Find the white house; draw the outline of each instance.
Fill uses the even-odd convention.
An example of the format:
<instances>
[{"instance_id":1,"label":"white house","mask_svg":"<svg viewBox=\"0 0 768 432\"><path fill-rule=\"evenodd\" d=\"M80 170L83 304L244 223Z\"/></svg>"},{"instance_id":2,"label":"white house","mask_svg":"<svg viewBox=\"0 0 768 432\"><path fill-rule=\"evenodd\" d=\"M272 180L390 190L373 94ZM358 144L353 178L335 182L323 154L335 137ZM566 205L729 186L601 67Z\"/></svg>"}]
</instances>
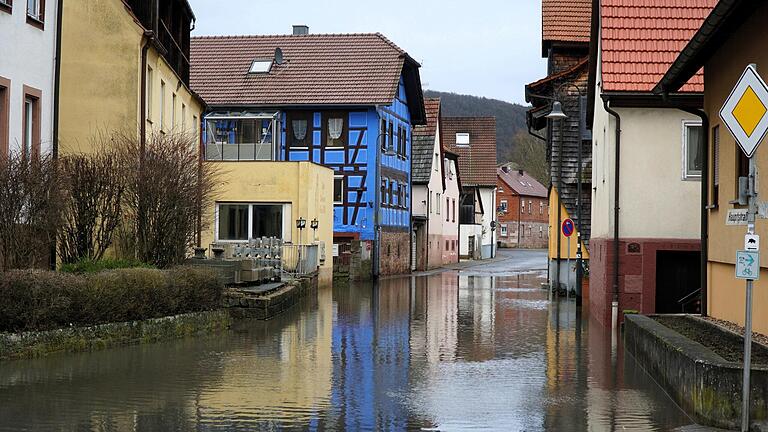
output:
<instances>
[{"instance_id":1,"label":"white house","mask_svg":"<svg viewBox=\"0 0 768 432\"><path fill-rule=\"evenodd\" d=\"M0 153L6 154L10 151L22 151L26 154L30 154L50 151L54 139L53 130L56 44L57 0L30 0L13 2L8 0L0 0L0 75Z\"/></svg>"},{"instance_id":2,"label":"white house","mask_svg":"<svg viewBox=\"0 0 768 432\"><path fill-rule=\"evenodd\" d=\"M439 267L446 264L458 262L459 252L459 208L460 192L459 177L456 154L446 150L442 145L440 119L440 99L425 99L425 105L427 116L427 125L415 127L413 133L412 156L413 223L412 244L412 270L424 270Z\"/></svg>"},{"instance_id":3,"label":"white house","mask_svg":"<svg viewBox=\"0 0 768 432\"><path fill-rule=\"evenodd\" d=\"M590 260L590 312L606 325L621 319L622 312L633 309L642 313L672 313L681 311L680 300L696 293L700 286L701 171L703 160L700 150L701 118L684 110L694 110L703 107L703 73L697 74L677 93L664 97L652 93L652 89L710 11L714 1L653 0L634 5L618 0L605 0L595 12L599 21L592 38L599 43L590 70L592 115L593 149ZM682 12L673 16L666 13L673 8Z\"/></svg>"},{"instance_id":4,"label":"white house","mask_svg":"<svg viewBox=\"0 0 768 432\"><path fill-rule=\"evenodd\" d=\"M458 164L461 180L461 195L458 209L460 257L471 259L487 259L496 255L496 234L495 230L496 220L496 121L494 117L442 117L441 122L441 134L444 147L458 156Z\"/></svg>"}]
</instances>

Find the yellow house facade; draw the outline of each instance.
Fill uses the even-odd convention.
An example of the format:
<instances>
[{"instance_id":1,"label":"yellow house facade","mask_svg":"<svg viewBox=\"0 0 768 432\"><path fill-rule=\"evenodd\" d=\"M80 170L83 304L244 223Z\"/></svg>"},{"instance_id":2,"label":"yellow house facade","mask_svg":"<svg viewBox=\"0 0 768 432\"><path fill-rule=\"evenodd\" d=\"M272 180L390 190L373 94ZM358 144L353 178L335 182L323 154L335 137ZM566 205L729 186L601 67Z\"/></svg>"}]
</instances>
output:
<instances>
[{"instance_id":1,"label":"yellow house facade","mask_svg":"<svg viewBox=\"0 0 768 432\"><path fill-rule=\"evenodd\" d=\"M737 250L743 249L746 226L726 224L728 212L747 208L736 203L738 192L738 177L747 175L748 161L720 117L720 110L748 64L755 64L763 77L768 76L768 38L765 33L765 23L768 18L768 4L761 3L755 8L744 9L730 2L720 2L657 86L656 91L663 93L672 93L694 73L703 66L705 73L705 97L704 110L709 119L708 140L708 169L704 177L708 187L708 231L707 290L703 302L707 313L713 317L743 325L745 316L745 282L735 278L735 259ZM768 335L768 316L764 313L768 308L768 259L762 258L760 279L755 281L753 297L753 330ZM759 177L768 173L768 148L764 142L754 155L758 176L758 201L764 201L768 193L768 183ZM764 239L768 239L768 221L758 215L755 230Z\"/></svg>"},{"instance_id":2,"label":"yellow house facade","mask_svg":"<svg viewBox=\"0 0 768 432\"><path fill-rule=\"evenodd\" d=\"M194 17L185 0L164 1L154 17L148 12L158 0L96 0L64 2L62 20L61 51L60 130L59 154L94 151L94 141L117 132L140 135L143 123L147 135L156 132L184 132L198 136L204 104L200 98L190 91L188 84L188 57L190 24ZM178 26L176 39L165 30L174 26Z\"/></svg>"}]
</instances>

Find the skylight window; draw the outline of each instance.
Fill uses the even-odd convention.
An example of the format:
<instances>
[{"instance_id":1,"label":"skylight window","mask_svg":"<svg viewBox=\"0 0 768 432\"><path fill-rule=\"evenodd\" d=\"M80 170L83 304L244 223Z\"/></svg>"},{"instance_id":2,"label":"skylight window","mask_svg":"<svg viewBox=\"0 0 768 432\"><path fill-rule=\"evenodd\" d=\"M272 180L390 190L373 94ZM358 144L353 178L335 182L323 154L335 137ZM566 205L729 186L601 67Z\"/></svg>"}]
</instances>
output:
<instances>
[{"instance_id":1,"label":"skylight window","mask_svg":"<svg viewBox=\"0 0 768 432\"><path fill-rule=\"evenodd\" d=\"M466 146L470 145L470 137L469 133L456 133L456 145L460 145Z\"/></svg>"},{"instance_id":2,"label":"skylight window","mask_svg":"<svg viewBox=\"0 0 768 432\"><path fill-rule=\"evenodd\" d=\"M271 69L273 62L272 60L263 60L257 59L253 61L249 71L252 74L256 74L269 73Z\"/></svg>"}]
</instances>

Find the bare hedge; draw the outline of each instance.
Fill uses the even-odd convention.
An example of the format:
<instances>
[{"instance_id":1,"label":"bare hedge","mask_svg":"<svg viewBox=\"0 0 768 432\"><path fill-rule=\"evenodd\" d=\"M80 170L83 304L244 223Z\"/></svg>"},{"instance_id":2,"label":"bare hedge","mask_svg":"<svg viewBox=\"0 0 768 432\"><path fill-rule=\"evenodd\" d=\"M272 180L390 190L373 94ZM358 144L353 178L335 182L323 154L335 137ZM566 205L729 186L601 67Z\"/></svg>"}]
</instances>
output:
<instances>
[{"instance_id":1,"label":"bare hedge","mask_svg":"<svg viewBox=\"0 0 768 432\"><path fill-rule=\"evenodd\" d=\"M208 269L193 267L176 267L168 270L140 268L112 270L88 275L76 275L50 271L32 270L16 270L5 272L0 280L0 296L3 300L3 306L0 310L0 332L42 331L73 326L87 326L106 323L133 321L220 308L223 292L223 285L216 274Z\"/></svg>"}]
</instances>

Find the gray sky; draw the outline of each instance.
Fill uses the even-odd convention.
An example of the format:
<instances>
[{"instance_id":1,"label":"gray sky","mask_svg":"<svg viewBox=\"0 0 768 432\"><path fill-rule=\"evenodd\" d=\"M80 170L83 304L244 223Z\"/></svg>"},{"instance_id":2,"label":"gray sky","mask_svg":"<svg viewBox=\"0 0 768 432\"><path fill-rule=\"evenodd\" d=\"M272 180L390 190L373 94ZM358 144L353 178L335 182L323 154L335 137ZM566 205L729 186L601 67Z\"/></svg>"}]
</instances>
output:
<instances>
[{"instance_id":1,"label":"gray sky","mask_svg":"<svg viewBox=\"0 0 768 432\"><path fill-rule=\"evenodd\" d=\"M338 0L328 1L286 0L271 2L255 0L189 0L198 21L192 35L283 34L290 33L292 24L307 24L311 33L345 33L380 32L402 48L422 64L421 78L425 88L487 97L513 102L524 103L524 85L546 75L546 63L541 57L541 31L540 0L393 0L384 3L365 0Z\"/></svg>"}]
</instances>

